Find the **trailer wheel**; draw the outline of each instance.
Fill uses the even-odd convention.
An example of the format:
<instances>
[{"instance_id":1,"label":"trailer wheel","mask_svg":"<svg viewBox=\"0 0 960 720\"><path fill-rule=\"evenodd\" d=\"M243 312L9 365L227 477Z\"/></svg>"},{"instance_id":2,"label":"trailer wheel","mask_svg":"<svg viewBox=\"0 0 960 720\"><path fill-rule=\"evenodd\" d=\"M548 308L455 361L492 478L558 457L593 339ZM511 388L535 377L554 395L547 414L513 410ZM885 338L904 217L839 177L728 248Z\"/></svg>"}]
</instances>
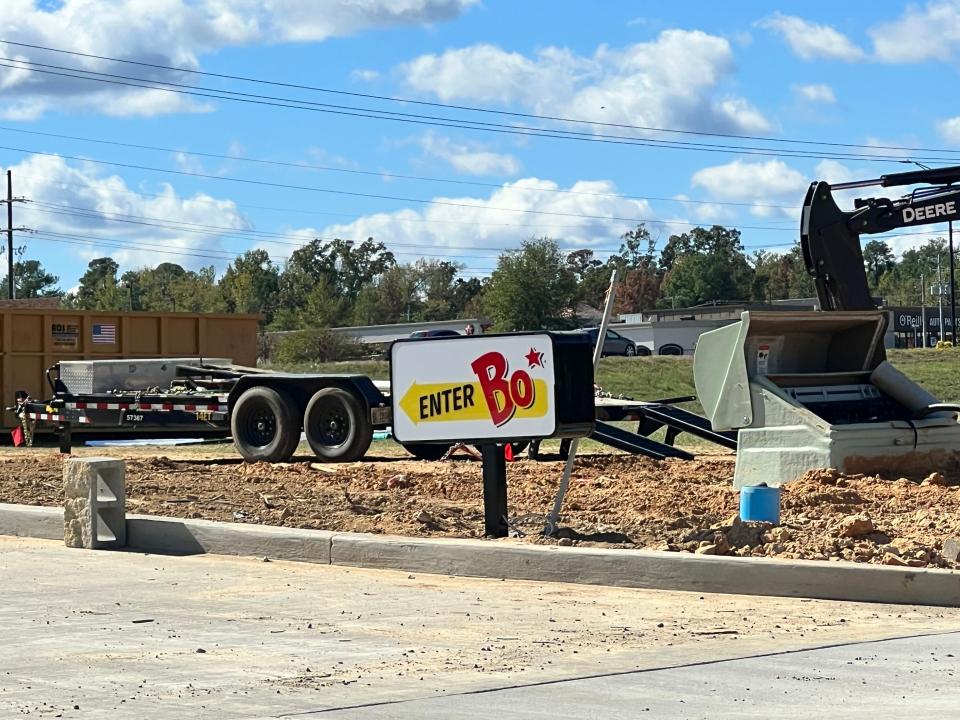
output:
<instances>
[{"instance_id":1,"label":"trailer wheel","mask_svg":"<svg viewBox=\"0 0 960 720\"><path fill-rule=\"evenodd\" d=\"M299 443L300 427L294 405L287 396L269 387L254 387L245 391L235 404L231 417L231 430L235 446L243 458L249 462L283 462L291 457Z\"/></svg>"},{"instance_id":2,"label":"trailer wheel","mask_svg":"<svg viewBox=\"0 0 960 720\"><path fill-rule=\"evenodd\" d=\"M304 429L309 446L318 457L328 462L348 462L360 459L366 452L372 440L373 431L371 422L363 404L355 395L342 388L327 387L314 394L307 406L304 417Z\"/></svg>"},{"instance_id":3,"label":"trailer wheel","mask_svg":"<svg viewBox=\"0 0 960 720\"><path fill-rule=\"evenodd\" d=\"M442 444L420 443L404 443L402 445L405 450L419 460L430 461L438 461L444 456L451 446Z\"/></svg>"}]
</instances>

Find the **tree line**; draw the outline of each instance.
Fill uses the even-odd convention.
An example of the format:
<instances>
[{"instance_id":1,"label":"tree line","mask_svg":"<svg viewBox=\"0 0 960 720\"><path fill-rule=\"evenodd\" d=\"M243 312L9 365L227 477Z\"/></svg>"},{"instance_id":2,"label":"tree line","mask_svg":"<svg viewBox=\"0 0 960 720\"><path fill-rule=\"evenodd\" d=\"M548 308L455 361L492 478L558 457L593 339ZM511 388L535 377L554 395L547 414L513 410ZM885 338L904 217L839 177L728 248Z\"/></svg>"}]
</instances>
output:
<instances>
[{"instance_id":1,"label":"tree line","mask_svg":"<svg viewBox=\"0 0 960 720\"><path fill-rule=\"evenodd\" d=\"M399 263L383 242L370 238L362 242L313 240L295 251L281 267L262 249L252 249L235 258L219 277L213 266L190 270L172 262L120 273L119 264L109 256L91 260L75 291L63 296L54 277L37 260L24 260L21 252L15 266L17 297L62 296L65 307L94 310L176 312L220 312L260 314L267 330L291 330L478 317L490 317L497 330L559 329L577 326L576 308L581 303L600 308L614 267L621 273L615 312L631 313L721 301L764 302L816 294L797 245L784 252L746 251L738 230L721 226L699 227L668 237L662 248L642 223L621 237L619 250L602 260L589 247L566 252L551 237L530 238L516 250L502 252L490 277L464 277L464 266L449 260L420 259L412 263ZM863 245L864 263L872 291L892 304L915 305L937 280L938 261L944 281L950 276L945 240L936 237L896 258L888 243L875 239ZM6 296L6 278L0 290Z\"/></svg>"}]
</instances>

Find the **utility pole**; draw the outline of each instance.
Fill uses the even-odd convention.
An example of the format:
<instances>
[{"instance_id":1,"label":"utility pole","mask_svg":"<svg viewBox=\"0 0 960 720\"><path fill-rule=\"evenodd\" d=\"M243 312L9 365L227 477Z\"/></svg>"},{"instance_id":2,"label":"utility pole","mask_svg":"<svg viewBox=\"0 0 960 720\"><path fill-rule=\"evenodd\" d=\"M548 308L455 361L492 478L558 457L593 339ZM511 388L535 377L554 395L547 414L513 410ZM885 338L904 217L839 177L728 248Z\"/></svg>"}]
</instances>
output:
<instances>
[{"instance_id":1,"label":"utility pole","mask_svg":"<svg viewBox=\"0 0 960 720\"><path fill-rule=\"evenodd\" d=\"M955 263L954 256L953 233L953 224L951 220L948 224L949 248L949 256L950 266L949 271L950 293L951 325L951 333L952 343L955 348L957 344L956 313L955 281L954 280L954 267Z\"/></svg>"},{"instance_id":2,"label":"utility pole","mask_svg":"<svg viewBox=\"0 0 960 720\"><path fill-rule=\"evenodd\" d=\"M943 305L943 285L941 271L940 255L938 253L937 262L937 270L938 278L937 289L939 313L939 328L940 342L945 342L944 328Z\"/></svg>"},{"instance_id":3,"label":"utility pole","mask_svg":"<svg viewBox=\"0 0 960 720\"><path fill-rule=\"evenodd\" d=\"M921 272L920 278L921 300L921 338L922 342L921 347L926 348L927 344L926 310L925 305L925 295L924 276Z\"/></svg>"},{"instance_id":4,"label":"utility pole","mask_svg":"<svg viewBox=\"0 0 960 720\"><path fill-rule=\"evenodd\" d=\"M8 270L8 299L15 299L14 278L13 219L13 202L12 179L12 170L8 169L7 172L7 248Z\"/></svg>"},{"instance_id":5,"label":"utility pole","mask_svg":"<svg viewBox=\"0 0 960 720\"><path fill-rule=\"evenodd\" d=\"M14 264L14 255L13 234L15 230L26 230L26 228L15 228L13 225L13 202L26 202L24 197L17 198L13 197L12 184L12 171L8 169L6 174L7 176L7 196L6 200L0 200L0 204L7 204L7 246L6 250L8 269L8 299L15 299Z\"/></svg>"}]
</instances>

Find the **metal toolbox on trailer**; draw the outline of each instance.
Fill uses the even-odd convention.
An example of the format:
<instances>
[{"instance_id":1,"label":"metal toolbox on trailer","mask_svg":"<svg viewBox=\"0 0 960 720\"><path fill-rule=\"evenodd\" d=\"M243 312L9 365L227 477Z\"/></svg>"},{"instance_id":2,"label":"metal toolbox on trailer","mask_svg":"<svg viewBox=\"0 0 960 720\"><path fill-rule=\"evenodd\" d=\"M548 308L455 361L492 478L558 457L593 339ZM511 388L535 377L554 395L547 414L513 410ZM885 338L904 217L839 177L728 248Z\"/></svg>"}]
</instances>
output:
<instances>
[{"instance_id":1,"label":"metal toolbox on trailer","mask_svg":"<svg viewBox=\"0 0 960 720\"><path fill-rule=\"evenodd\" d=\"M229 366L232 360L219 358L172 358L166 359L95 360L63 361L59 362L59 378L71 394L89 394L139 390L150 388L168 388L177 375L177 368L184 365L195 366L208 365Z\"/></svg>"}]
</instances>

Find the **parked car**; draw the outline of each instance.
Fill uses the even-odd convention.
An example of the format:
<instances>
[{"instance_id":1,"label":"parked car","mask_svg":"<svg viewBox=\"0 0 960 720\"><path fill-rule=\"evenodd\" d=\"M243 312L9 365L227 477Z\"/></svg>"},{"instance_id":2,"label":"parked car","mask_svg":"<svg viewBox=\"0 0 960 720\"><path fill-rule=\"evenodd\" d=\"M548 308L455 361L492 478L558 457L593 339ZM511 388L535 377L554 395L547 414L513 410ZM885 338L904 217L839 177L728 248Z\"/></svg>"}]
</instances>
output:
<instances>
[{"instance_id":1,"label":"parked car","mask_svg":"<svg viewBox=\"0 0 960 720\"><path fill-rule=\"evenodd\" d=\"M441 337L447 337L458 336L462 335L458 331L450 329L434 329L430 330L421 330L412 332L409 337L419 339L423 339Z\"/></svg>"},{"instance_id":2,"label":"parked car","mask_svg":"<svg viewBox=\"0 0 960 720\"><path fill-rule=\"evenodd\" d=\"M604 340L602 354L603 356L614 355L620 355L630 357L634 356L638 354L638 347L635 342L627 338L612 330L608 329ZM596 345L599 328L586 328L582 331L589 335L593 344ZM649 350L645 347L640 348L640 354L645 355L649 355Z\"/></svg>"}]
</instances>

